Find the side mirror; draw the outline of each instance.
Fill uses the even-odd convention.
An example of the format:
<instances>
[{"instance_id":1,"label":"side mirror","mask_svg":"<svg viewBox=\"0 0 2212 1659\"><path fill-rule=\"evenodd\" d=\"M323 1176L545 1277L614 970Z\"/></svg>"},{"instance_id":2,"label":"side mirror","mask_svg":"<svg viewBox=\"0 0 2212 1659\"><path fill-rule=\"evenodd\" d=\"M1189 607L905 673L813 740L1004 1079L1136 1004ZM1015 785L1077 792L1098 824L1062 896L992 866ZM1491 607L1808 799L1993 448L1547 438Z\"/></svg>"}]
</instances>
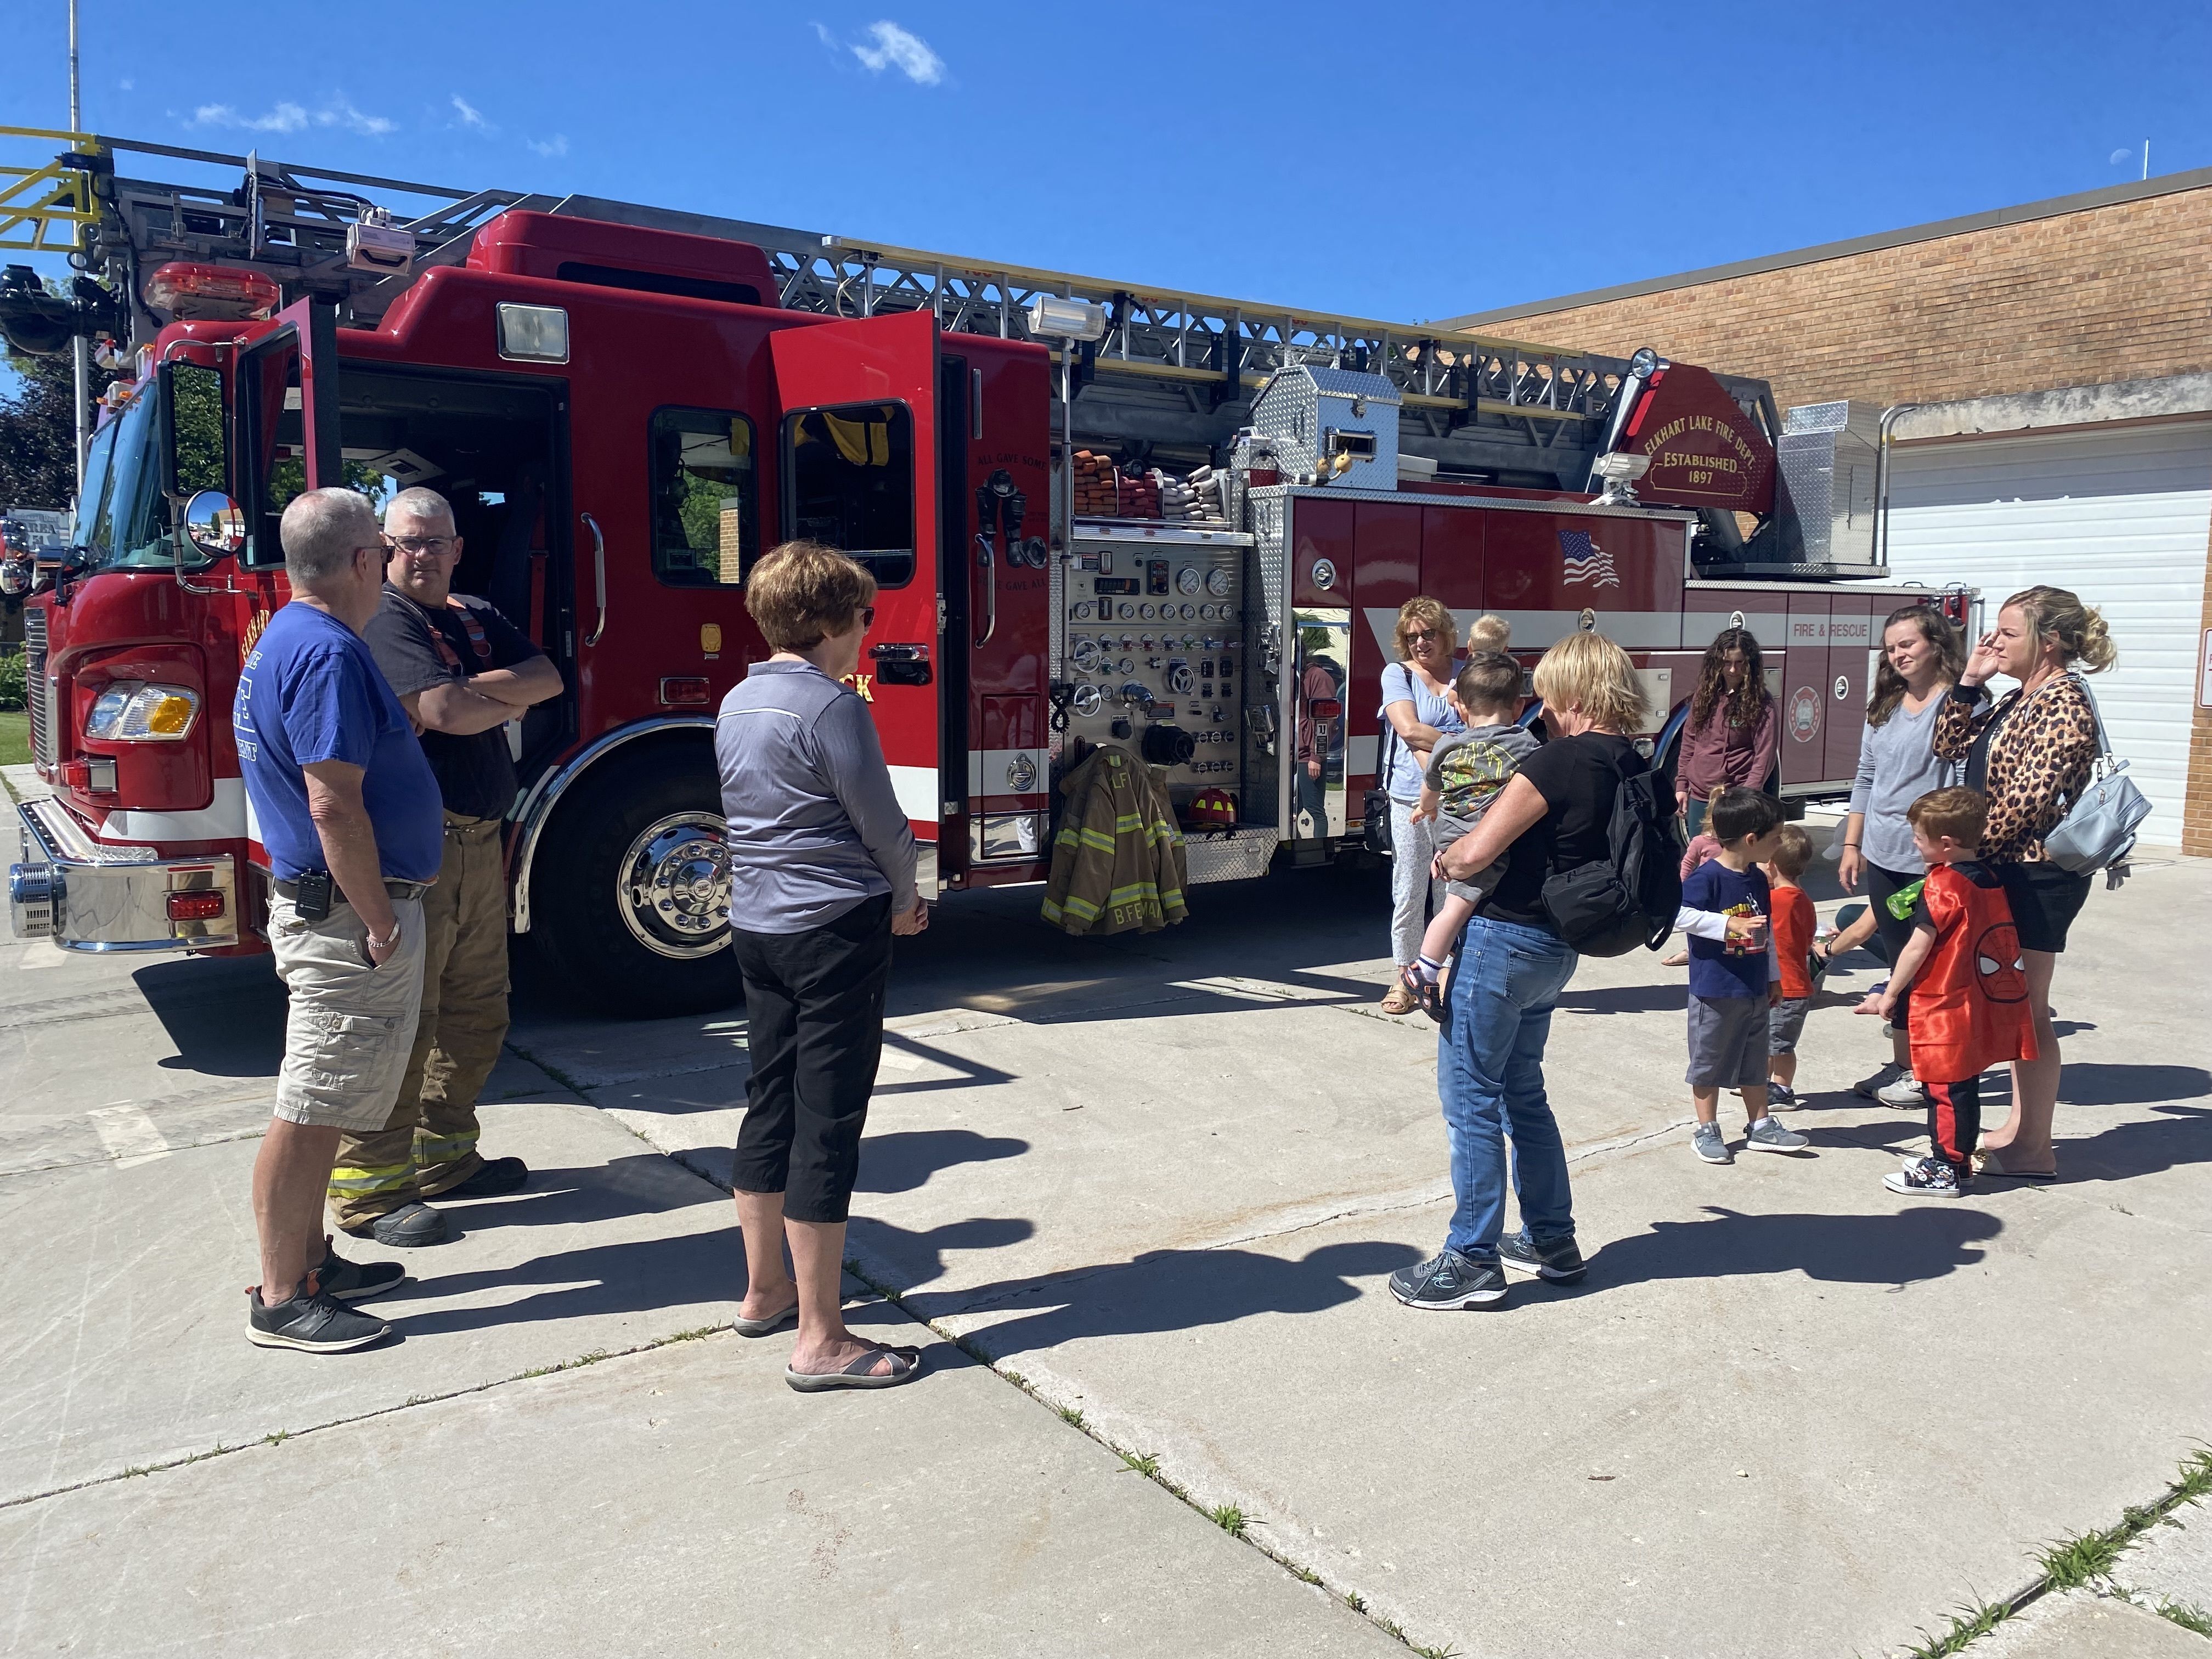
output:
<instances>
[{"instance_id":1,"label":"side mirror","mask_svg":"<svg viewBox=\"0 0 2212 1659\"><path fill-rule=\"evenodd\" d=\"M202 554L213 556L238 554L246 547L246 520L240 508L229 496L218 490L204 489L193 494L185 505L181 520L183 537Z\"/></svg>"},{"instance_id":2,"label":"side mirror","mask_svg":"<svg viewBox=\"0 0 2212 1659\"><path fill-rule=\"evenodd\" d=\"M33 580L32 568L29 561L18 559L12 555L0 561L0 597L18 598L27 595L31 590Z\"/></svg>"}]
</instances>

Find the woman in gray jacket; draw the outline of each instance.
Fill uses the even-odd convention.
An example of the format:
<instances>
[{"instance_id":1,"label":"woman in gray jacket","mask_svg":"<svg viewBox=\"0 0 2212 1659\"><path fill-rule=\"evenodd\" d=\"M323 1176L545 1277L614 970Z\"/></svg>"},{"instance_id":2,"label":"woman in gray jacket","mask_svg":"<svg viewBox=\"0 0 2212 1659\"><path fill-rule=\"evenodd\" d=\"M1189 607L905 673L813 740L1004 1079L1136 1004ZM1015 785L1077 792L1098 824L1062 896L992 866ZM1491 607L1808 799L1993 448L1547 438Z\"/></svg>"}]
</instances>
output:
<instances>
[{"instance_id":1,"label":"woman in gray jacket","mask_svg":"<svg viewBox=\"0 0 2212 1659\"><path fill-rule=\"evenodd\" d=\"M791 542L772 550L748 574L745 605L775 653L732 689L720 708L714 736L731 866L730 933L745 993L750 1076L731 1178L744 1243L749 1283L734 1328L746 1337L799 1327L786 1380L799 1391L894 1387L918 1374L919 1350L869 1343L850 1334L842 1316L842 1247L867 1107L879 1059L891 936L921 933L928 917L916 885L917 848L865 703L848 685L873 615L874 580L847 555L810 542Z\"/></svg>"},{"instance_id":2,"label":"woman in gray jacket","mask_svg":"<svg viewBox=\"0 0 2212 1659\"><path fill-rule=\"evenodd\" d=\"M1887 899L1925 875L1905 814L1914 799L1943 785L1949 767L1936 757L1933 746L1935 721L1966 660L1960 633L1937 611L1924 604L1895 609L1887 619L1840 853L1838 878L1845 892L1856 892L1864 881L1874 924L1893 963L1911 932L1911 921L1892 915ZM1893 1060L1853 1086L1857 1093L1893 1106L1918 1109L1925 1097L1911 1070L1906 1030L1908 992L1900 996L1892 1018Z\"/></svg>"}]
</instances>

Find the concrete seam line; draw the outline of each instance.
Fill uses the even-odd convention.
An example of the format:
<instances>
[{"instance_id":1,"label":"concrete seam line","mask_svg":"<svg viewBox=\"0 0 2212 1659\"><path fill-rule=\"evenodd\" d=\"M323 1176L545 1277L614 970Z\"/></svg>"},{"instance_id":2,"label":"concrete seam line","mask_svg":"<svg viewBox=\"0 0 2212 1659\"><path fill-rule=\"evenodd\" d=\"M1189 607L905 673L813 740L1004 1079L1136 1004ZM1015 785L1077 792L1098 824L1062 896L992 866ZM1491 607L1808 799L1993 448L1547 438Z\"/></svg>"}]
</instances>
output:
<instances>
[{"instance_id":1,"label":"concrete seam line","mask_svg":"<svg viewBox=\"0 0 2212 1659\"><path fill-rule=\"evenodd\" d=\"M0 1511L141 1476L164 1473L203 1462L376 1419L598 1364L654 1352L661 1348L732 1331L732 1323L726 1322L670 1334L618 1350L601 1350L518 1373L434 1394L410 1395L405 1401L294 1430L279 1430L234 1446L218 1442L211 1448L149 1465L136 1466L46 1490L0 1499Z\"/></svg>"}]
</instances>

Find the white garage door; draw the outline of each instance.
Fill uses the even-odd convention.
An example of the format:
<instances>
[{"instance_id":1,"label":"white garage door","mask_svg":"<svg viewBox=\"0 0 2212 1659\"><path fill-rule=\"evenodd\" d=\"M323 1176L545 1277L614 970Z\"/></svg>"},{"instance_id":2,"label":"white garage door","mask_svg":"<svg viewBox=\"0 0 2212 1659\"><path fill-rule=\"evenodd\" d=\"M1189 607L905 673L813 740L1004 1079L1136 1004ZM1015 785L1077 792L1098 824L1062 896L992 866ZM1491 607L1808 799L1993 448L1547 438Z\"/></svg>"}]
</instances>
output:
<instances>
[{"instance_id":1,"label":"white garage door","mask_svg":"<svg viewBox=\"0 0 2212 1659\"><path fill-rule=\"evenodd\" d=\"M1990 615L2008 594L2041 582L2071 589L2103 612L2120 651L2119 667L2091 679L2115 750L2130 762L2130 775L2154 806L2141 833L2147 843L2179 844L2212 504L2212 423L2186 423L1899 446L1892 460L1890 574L1893 580L1970 584L1981 590Z\"/></svg>"}]
</instances>

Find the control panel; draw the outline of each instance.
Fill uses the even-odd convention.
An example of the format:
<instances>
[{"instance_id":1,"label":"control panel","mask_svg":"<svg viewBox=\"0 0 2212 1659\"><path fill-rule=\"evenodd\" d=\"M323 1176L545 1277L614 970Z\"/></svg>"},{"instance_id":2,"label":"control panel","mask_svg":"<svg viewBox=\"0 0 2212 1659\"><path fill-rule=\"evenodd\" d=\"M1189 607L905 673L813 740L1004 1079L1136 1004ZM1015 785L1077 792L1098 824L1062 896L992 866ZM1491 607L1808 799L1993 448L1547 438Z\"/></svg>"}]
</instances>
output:
<instances>
[{"instance_id":1,"label":"control panel","mask_svg":"<svg viewBox=\"0 0 2212 1659\"><path fill-rule=\"evenodd\" d=\"M1178 802L1201 787L1237 791L1244 684L1243 539L1099 541L1080 536L1062 589L1064 657L1060 677L1073 687L1068 707L1068 736L1124 744L1167 769L1167 781Z\"/></svg>"}]
</instances>

